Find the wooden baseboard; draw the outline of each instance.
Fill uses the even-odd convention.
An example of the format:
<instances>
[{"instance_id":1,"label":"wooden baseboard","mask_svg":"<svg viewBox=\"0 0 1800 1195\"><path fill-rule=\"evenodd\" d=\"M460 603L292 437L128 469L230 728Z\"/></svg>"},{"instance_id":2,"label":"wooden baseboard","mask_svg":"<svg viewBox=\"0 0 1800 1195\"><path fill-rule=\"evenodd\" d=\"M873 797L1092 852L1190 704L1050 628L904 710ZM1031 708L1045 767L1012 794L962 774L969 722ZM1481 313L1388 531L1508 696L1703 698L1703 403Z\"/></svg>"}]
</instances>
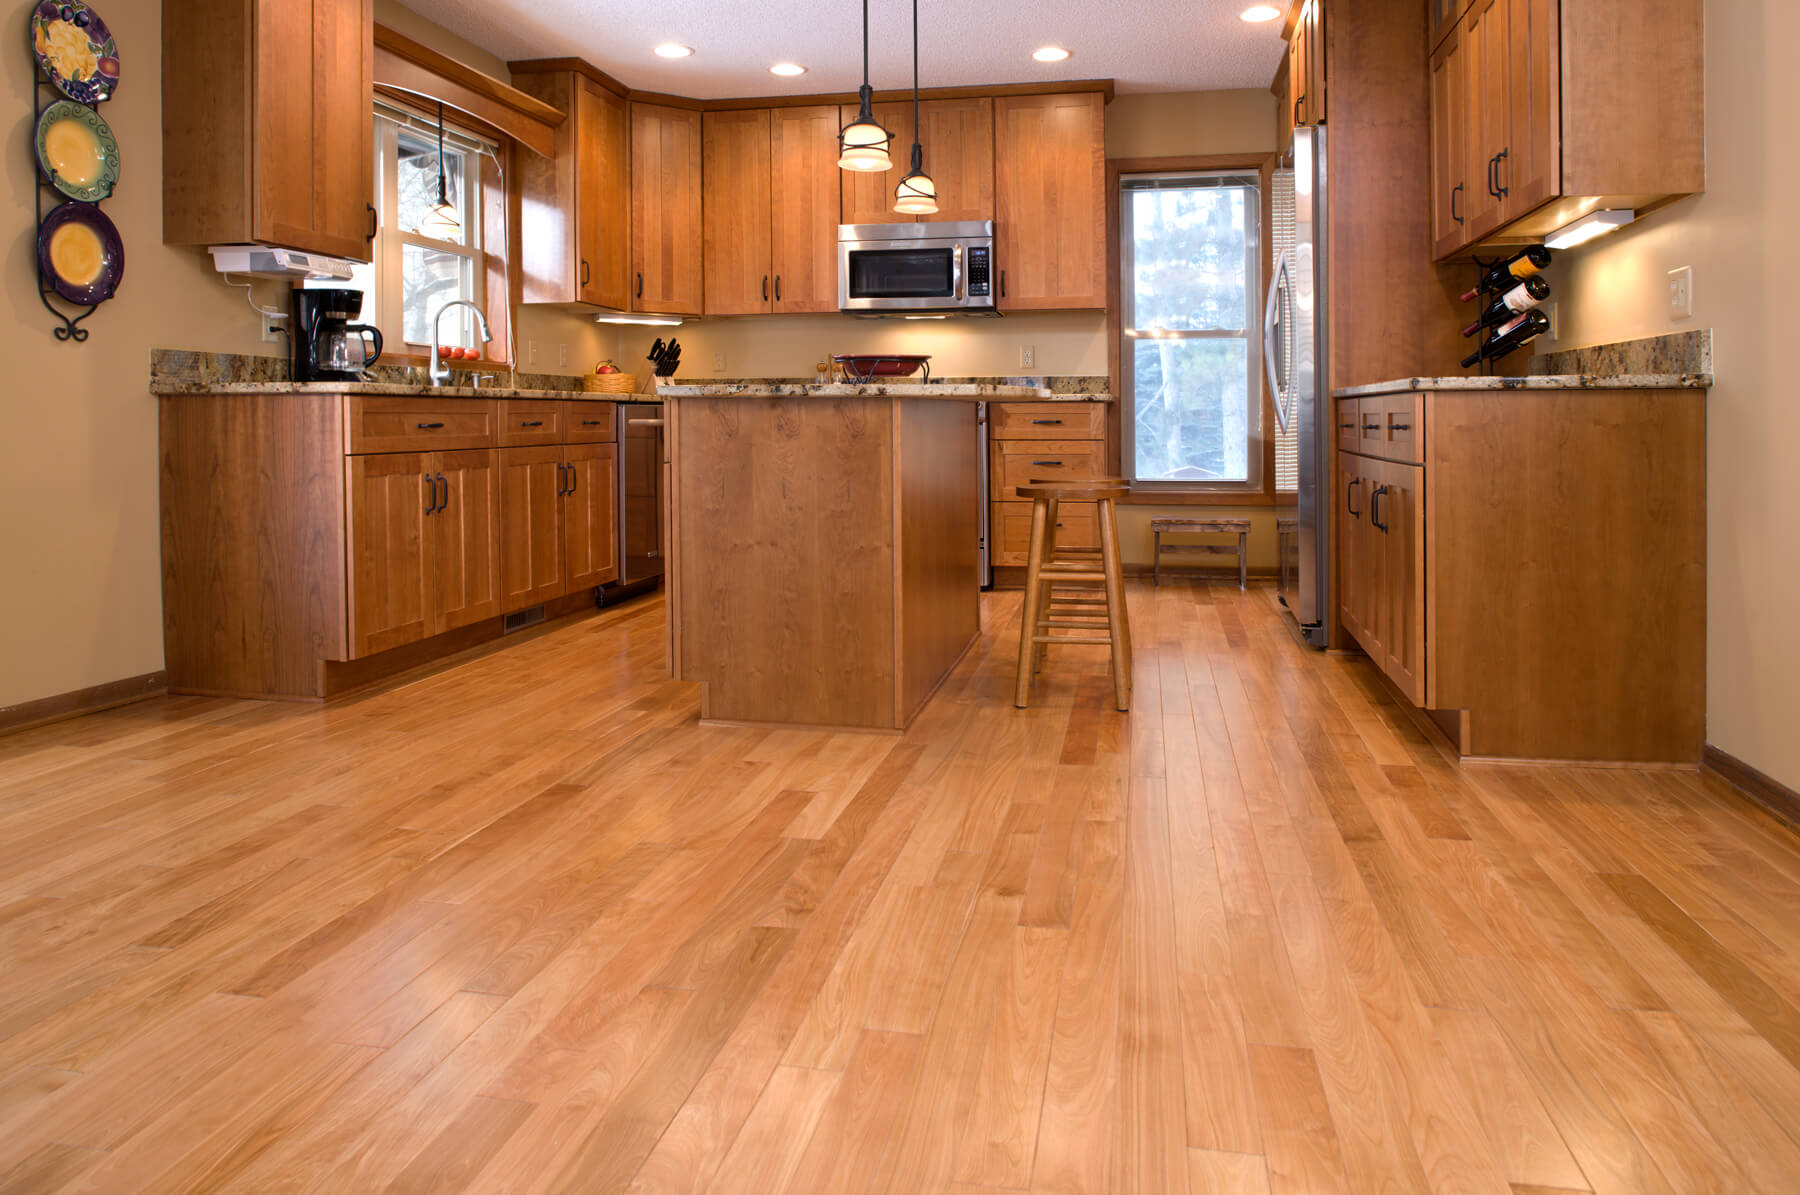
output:
<instances>
[{"instance_id":1,"label":"wooden baseboard","mask_svg":"<svg viewBox=\"0 0 1800 1195\"><path fill-rule=\"evenodd\" d=\"M1729 783L1790 828L1800 831L1800 792L1788 787L1752 766L1710 744L1703 747L1702 767L1713 772Z\"/></svg>"},{"instance_id":2,"label":"wooden baseboard","mask_svg":"<svg viewBox=\"0 0 1800 1195\"><path fill-rule=\"evenodd\" d=\"M27 729L164 695L168 692L167 672L157 671L12 706L0 708L0 735L15 733Z\"/></svg>"}]
</instances>

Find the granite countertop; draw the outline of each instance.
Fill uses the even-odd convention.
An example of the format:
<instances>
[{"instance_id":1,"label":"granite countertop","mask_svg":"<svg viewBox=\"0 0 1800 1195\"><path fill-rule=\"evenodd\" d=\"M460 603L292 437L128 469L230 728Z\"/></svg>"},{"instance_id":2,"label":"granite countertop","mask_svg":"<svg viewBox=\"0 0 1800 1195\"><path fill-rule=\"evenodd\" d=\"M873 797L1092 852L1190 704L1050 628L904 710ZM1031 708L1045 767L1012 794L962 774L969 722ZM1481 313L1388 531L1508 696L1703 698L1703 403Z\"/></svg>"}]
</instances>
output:
<instances>
[{"instance_id":1,"label":"granite countertop","mask_svg":"<svg viewBox=\"0 0 1800 1195\"><path fill-rule=\"evenodd\" d=\"M510 388L502 386L434 386L404 382L338 382L236 381L232 382L202 381L178 378L158 379L150 383L150 392L156 395L203 394L248 395L282 393L344 394L469 399L563 400L635 403L654 403L662 400L657 394L606 394L575 390Z\"/></svg>"},{"instance_id":2,"label":"granite countertop","mask_svg":"<svg viewBox=\"0 0 1800 1195\"><path fill-rule=\"evenodd\" d=\"M1416 377L1335 390L1334 397L1353 398L1413 391L1456 391L1618 389L1707 389L1713 385L1711 373L1665 373L1661 374L1621 374L1617 375L1565 374L1513 377Z\"/></svg>"},{"instance_id":3,"label":"granite countertop","mask_svg":"<svg viewBox=\"0 0 1800 1195\"><path fill-rule=\"evenodd\" d=\"M768 397L834 398L839 397L885 397L975 401L994 399L1046 400L1053 397L1048 388L980 383L850 383L836 384L736 382L665 386L658 389L658 396L670 398ZM1072 401L1076 396L1059 396Z\"/></svg>"}]
</instances>

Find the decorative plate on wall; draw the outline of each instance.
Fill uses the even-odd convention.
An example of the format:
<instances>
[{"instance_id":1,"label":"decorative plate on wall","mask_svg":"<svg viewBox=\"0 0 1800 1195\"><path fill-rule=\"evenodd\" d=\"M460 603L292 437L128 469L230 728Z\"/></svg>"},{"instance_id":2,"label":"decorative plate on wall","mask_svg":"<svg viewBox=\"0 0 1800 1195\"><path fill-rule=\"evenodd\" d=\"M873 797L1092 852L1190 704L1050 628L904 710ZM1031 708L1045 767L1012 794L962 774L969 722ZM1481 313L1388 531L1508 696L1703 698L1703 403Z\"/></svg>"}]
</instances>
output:
<instances>
[{"instance_id":1,"label":"decorative plate on wall","mask_svg":"<svg viewBox=\"0 0 1800 1195\"><path fill-rule=\"evenodd\" d=\"M35 143L40 168L56 189L73 199L91 203L106 199L112 194L120 173L120 151L110 128L94 109L75 101L61 100L45 108L37 124Z\"/></svg>"},{"instance_id":2,"label":"decorative plate on wall","mask_svg":"<svg viewBox=\"0 0 1800 1195\"><path fill-rule=\"evenodd\" d=\"M58 295L74 303L92 307L112 297L123 278L124 250L116 225L95 205L68 201L55 208L43 221L38 235L38 256L41 273Z\"/></svg>"},{"instance_id":3,"label":"decorative plate on wall","mask_svg":"<svg viewBox=\"0 0 1800 1195\"><path fill-rule=\"evenodd\" d=\"M33 52L46 77L64 94L83 104L97 104L111 98L121 76L117 46L104 21L83 0L42 0L31 15L30 30Z\"/></svg>"}]
</instances>

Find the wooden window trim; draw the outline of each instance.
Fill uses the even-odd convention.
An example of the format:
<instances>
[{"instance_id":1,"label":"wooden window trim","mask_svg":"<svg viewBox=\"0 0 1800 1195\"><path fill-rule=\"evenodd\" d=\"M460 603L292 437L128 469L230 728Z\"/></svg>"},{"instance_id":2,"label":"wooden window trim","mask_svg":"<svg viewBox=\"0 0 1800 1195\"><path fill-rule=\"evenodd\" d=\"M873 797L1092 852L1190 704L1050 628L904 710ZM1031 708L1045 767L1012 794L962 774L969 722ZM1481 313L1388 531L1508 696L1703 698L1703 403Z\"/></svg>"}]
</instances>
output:
<instances>
[{"instance_id":1,"label":"wooden window trim","mask_svg":"<svg viewBox=\"0 0 1800 1195\"><path fill-rule=\"evenodd\" d=\"M1255 171L1259 175L1264 235L1272 224L1271 185L1277 157L1270 153L1107 159L1107 289L1109 382L1114 401L1108 404L1106 458L1109 475L1122 478L1122 423L1125 398L1122 388L1122 330L1120 178L1126 174L1184 171ZM1262 415L1263 471L1259 490L1178 489L1160 485L1153 488L1133 485L1125 504L1160 506L1276 506L1273 404L1264 381ZM1270 273L1265 262L1262 267L1262 301L1266 301Z\"/></svg>"}]
</instances>

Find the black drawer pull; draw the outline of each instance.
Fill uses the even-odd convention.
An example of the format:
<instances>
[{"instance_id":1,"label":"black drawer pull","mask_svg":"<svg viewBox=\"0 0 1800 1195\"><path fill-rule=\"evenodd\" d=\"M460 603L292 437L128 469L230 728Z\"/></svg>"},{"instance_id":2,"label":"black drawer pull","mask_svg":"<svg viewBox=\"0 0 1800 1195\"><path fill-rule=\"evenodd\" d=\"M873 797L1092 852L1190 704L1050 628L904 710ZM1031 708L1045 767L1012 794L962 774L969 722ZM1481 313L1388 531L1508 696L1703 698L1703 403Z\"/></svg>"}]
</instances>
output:
<instances>
[{"instance_id":1,"label":"black drawer pull","mask_svg":"<svg viewBox=\"0 0 1800 1195\"><path fill-rule=\"evenodd\" d=\"M1039 466L1060 467L1064 465L1064 462L1060 460L1036 460L1032 462L1034 466Z\"/></svg>"},{"instance_id":2,"label":"black drawer pull","mask_svg":"<svg viewBox=\"0 0 1800 1195\"><path fill-rule=\"evenodd\" d=\"M1399 423L1391 425L1391 430L1396 431L1410 431L1413 426L1409 423Z\"/></svg>"},{"instance_id":3,"label":"black drawer pull","mask_svg":"<svg viewBox=\"0 0 1800 1195\"><path fill-rule=\"evenodd\" d=\"M1035 425L1049 425L1060 426L1065 422L1061 419L1035 419L1031 421Z\"/></svg>"},{"instance_id":4,"label":"black drawer pull","mask_svg":"<svg viewBox=\"0 0 1800 1195\"><path fill-rule=\"evenodd\" d=\"M1353 430L1357 426L1355 422L1345 422L1338 425L1342 430Z\"/></svg>"},{"instance_id":5,"label":"black drawer pull","mask_svg":"<svg viewBox=\"0 0 1800 1195\"><path fill-rule=\"evenodd\" d=\"M601 426L611 421L587 419L582 421L581 426Z\"/></svg>"},{"instance_id":6,"label":"black drawer pull","mask_svg":"<svg viewBox=\"0 0 1800 1195\"><path fill-rule=\"evenodd\" d=\"M1375 423L1366 423L1362 426L1365 431L1379 431L1381 428L1381 424L1377 422Z\"/></svg>"},{"instance_id":7,"label":"black drawer pull","mask_svg":"<svg viewBox=\"0 0 1800 1195\"><path fill-rule=\"evenodd\" d=\"M445 424L442 422L421 422L417 424L417 428L421 430L436 430L444 428Z\"/></svg>"},{"instance_id":8,"label":"black drawer pull","mask_svg":"<svg viewBox=\"0 0 1800 1195\"><path fill-rule=\"evenodd\" d=\"M534 420L532 421L522 421L520 426L526 428L540 427L544 425L542 420Z\"/></svg>"}]
</instances>

